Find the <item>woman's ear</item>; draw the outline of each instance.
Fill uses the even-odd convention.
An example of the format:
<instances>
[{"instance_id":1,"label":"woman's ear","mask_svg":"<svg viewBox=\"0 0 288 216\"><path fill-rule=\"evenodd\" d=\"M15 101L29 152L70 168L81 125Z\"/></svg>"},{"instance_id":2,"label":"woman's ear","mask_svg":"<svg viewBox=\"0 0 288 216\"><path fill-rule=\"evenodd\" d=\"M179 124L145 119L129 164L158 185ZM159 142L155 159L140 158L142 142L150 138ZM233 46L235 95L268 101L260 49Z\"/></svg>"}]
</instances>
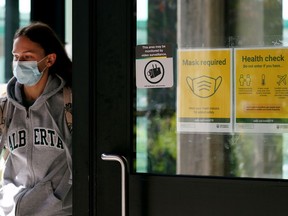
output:
<instances>
[{"instance_id":1,"label":"woman's ear","mask_svg":"<svg viewBox=\"0 0 288 216\"><path fill-rule=\"evenodd\" d=\"M48 55L47 60L47 67L50 67L55 63L57 55L54 53L52 53Z\"/></svg>"}]
</instances>

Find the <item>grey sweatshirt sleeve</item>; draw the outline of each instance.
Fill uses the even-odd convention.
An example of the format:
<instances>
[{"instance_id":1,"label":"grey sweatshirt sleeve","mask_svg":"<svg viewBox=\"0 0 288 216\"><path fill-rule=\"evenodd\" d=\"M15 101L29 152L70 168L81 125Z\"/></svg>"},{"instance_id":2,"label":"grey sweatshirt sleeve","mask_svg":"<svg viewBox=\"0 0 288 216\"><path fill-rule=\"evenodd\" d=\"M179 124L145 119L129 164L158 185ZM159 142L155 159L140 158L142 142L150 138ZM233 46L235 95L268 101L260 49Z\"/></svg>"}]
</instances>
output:
<instances>
[{"instance_id":1,"label":"grey sweatshirt sleeve","mask_svg":"<svg viewBox=\"0 0 288 216\"><path fill-rule=\"evenodd\" d=\"M0 152L1 152L4 146L4 143L5 141L3 137L4 132L5 128L6 111L7 105L7 101L8 101L6 96L4 95L3 94L0 98L0 140L1 138L0 145Z\"/></svg>"}]
</instances>

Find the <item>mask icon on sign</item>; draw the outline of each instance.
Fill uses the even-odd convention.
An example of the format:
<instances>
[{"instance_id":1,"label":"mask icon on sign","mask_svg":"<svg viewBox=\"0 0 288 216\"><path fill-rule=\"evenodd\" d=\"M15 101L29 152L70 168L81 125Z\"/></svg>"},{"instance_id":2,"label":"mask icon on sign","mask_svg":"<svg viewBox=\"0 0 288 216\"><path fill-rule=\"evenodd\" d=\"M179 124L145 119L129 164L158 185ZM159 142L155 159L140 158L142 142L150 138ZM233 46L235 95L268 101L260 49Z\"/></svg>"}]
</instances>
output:
<instances>
[{"instance_id":1,"label":"mask icon on sign","mask_svg":"<svg viewBox=\"0 0 288 216\"><path fill-rule=\"evenodd\" d=\"M206 98L210 97L215 94L218 89L219 88L222 81L222 77L220 76L215 79L215 78L210 77L206 76L202 76L195 78L194 79L188 76L186 77L186 81L189 87L195 95L201 98Z\"/></svg>"}]
</instances>

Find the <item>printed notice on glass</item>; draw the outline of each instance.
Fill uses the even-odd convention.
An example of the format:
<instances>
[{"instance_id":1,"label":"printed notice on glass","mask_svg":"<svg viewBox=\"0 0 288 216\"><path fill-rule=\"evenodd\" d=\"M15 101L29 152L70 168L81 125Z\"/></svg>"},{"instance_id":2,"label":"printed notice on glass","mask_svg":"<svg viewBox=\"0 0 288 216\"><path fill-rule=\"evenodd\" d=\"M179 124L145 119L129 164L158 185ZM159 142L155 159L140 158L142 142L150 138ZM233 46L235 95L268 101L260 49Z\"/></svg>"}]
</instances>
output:
<instances>
[{"instance_id":1,"label":"printed notice on glass","mask_svg":"<svg viewBox=\"0 0 288 216\"><path fill-rule=\"evenodd\" d=\"M288 133L288 52L288 48L281 48L268 48L242 49L238 48L234 50L235 64L235 76L234 80L235 84L235 132L268 133Z\"/></svg>"},{"instance_id":2,"label":"printed notice on glass","mask_svg":"<svg viewBox=\"0 0 288 216\"><path fill-rule=\"evenodd\" d=\"M136 84L137 88L169 88L173 86L173 63L172 48L170 44L149 44L145 45L140 45L136 46Z\"/></svg>"},{"instance_id":3,"label":"printed notice on glass","mask_svg":"<svg viewBox=\"0 0 288 216\"><path fill-rule=\"evenodd\" d=\"M178 86L177 109L177 128L178 132L232 132L232 117L231 104L232 100L231 73L231 49L183 49L178 51Z\"/></svg>"}]
</instances>

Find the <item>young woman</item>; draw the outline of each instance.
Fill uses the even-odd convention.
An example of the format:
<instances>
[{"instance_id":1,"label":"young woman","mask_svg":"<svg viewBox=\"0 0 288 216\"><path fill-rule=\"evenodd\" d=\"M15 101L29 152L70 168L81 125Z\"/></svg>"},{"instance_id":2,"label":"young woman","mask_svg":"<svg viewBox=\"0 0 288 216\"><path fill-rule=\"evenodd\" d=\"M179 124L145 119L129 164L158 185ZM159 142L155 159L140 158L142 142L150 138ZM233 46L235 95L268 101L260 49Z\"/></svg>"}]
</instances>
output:
<instances>
[{"instance_id":1,"label":"young woman","mask_svg":"<svg viewBox=\"0 0 288 216\"><path fill-rule=\"evenodd\" d=\"M3 185L0 192L0 215L27 215L52 216L72 215L72 162L71 158L72 150L72 126L67 124L67 113L71 112L71 104L65 104L65 92L71 88L71 81L72 63L67 54L63 45L50 27L43 23L36 22L18 30L15 34L13 45L13 77L7 84L7 97L1 100L7 100L5 111L2 109L4 128L2 136L2 140L8 153L3 176Z\"/></svg>"}]
</instances>

